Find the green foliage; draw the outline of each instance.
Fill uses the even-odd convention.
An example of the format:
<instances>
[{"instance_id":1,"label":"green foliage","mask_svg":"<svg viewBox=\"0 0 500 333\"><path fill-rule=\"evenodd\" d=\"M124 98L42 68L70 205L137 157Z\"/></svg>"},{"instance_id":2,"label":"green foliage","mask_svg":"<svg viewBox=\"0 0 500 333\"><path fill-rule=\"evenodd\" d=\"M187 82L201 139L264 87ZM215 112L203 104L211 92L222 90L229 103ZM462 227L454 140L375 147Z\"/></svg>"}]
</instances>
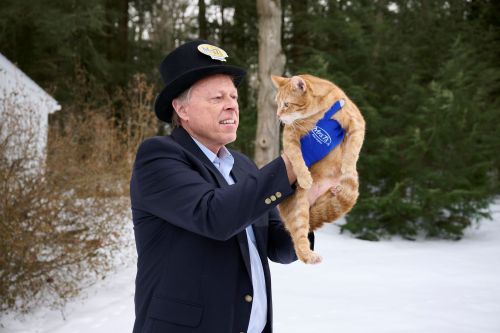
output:
<instances>
[{"instance_id":1,"label":"green foliage","mask_svg":"<svg viewBox=\"0 0 500 333\"><path fill-rule=\"evenodd\" d=\"M35 0L23 1L6 0L0 3L0 51L8 58L16 64L41 86L51 91L60 102L71 105L74 96L71 92L71 86L77 75L75 68L83 68L89 76L89 80L94 79L103 84L106 90L111 94L119 87L125 87L132 75L138 72L150 74L156 66L160 57L159 47L137 36L138 29L136 25L129 29L128 10L129 6L128 1L112 0L69 1L63 0L39 1Z\"/></svg>"},{"instance_id":2,"label":"green foliage","mask_svg":"<svg viewBox=\"0 0 500 333\"><path fill-rule=\"evenodd\" d=\"M284 1L284 45L287 55L287 74L308 73L329 79L341 86L360 107L367 120L367 135L359 166L362 182L361 198L343 228L362 238L374 240L384 236L398 234L410 239L422 234L431 237L459 239L463 230L478 218L488 216L486 208L499 189L498 174L498 141L495 126L500 119L498 96L500 71L494 55L499 53L498 24L494 19L499 6L493 2L439 1L432 2L398 1L357 2L331 1L326 4L310 1Z\"/></svg>"},{"instance_id":3,"label":"green foliage","mask_svg":"<svg viewBox=\"0 0 500 333\"><path fill-rule=\"evenodd\" d=\"M464 229L478 218L487 214L486 208L494 195L499 193L500 143L496 129L500 120L500 70L498 62L500 51L499 26L500 2L491 0L451 0L423 1L407 0L349 1L345 0L303 1L282 0L283 16L283 47L287 57L286 74L310 73L336 82L359 107L367 121L367 134L358 166L361 179L361 197L342 228L362 238L373 240L397 234L410 239L422 234L432 237L460 238ZM45 88L49 88L63 104L64 112L78 112L81 99L76 97L73 86L83 68L87 90L82 101L101 106L100 110L125 123L130 116L122 102L116 101L109 107L98 104L126 86L134 73L145 73L148 81L161 85L157 68L164 54L183 41L201 36L220 44L229 54L231 63L248 69L248 76L240 88L240 127L234 147L253 157L256 117L256 76L258 60L257 6L251 1L205 1L205 19L189 9L202 2L162 0L21 1L5 0L0 3L0 50Z\"/></svg>"},{"instance_id":4,"label":"green foliage","mask_svg":"<svg viewBox=\"0 0 500 333\"><path fill-rule=\"evenodd\" d=\"M14 61L35 80L45 86L53 88L69 77L76 62L80 62L96 73L105 73L108 63L103 60L102 51L98 49L95 40L97 36L102 36L104 27L104 9L101 0L81 1L17 1L8 0L2 2L0 6L0 38L1 52Z\"/></svg>"},{"instance_id":5,"label":"green foliage","mask_svg":"<svg viewBox=\"0 0 500 333\"><path fill-rule=\"evenodd\" d=\"M498 94L500 87L500 69L493 56L498 50L498 28L480 18L496 6L484 1L477 9L461 1L414 2L397 1L398 10L388 10L387 2L382 1L374 3L357 3L331 2L327 11L316 8L300 14L305 18L288 27L292 37L289 42L297 42L293 37L293 31L308 30L307 39L301 40L302 54L288 52L291 74L305 72L328 78L342 87L361 109L367 121L367 134L358 166L362 183L361 197L342 228L364 239L375 240L385 236L398 234L410 239L422 234L431 237L459 239L467 226L480 217L488 216L486 209L498 189L498 151L500 142L494 126L500 121Z\"/></svg>"}]
</instances>

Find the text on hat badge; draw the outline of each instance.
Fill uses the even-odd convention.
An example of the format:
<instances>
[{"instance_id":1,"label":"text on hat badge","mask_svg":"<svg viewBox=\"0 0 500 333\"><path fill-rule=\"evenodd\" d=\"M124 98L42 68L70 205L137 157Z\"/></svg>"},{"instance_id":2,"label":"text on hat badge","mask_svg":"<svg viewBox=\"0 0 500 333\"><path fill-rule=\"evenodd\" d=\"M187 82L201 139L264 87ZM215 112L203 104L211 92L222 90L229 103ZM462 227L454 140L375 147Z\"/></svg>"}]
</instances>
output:
<instances>
[{"instance_id":1,"label":"text on hat badge","mask_svg":"<svg viewBox=\"0 0 500 333\"><path fill-rule=\"evenodd\" d=\"M226 61L225 57L229 57L225 51L218 47L213 45L207 44L201 44L196 48L202 53L211 57L212 59L222 61Z\"/></svg>"}]
</instances>

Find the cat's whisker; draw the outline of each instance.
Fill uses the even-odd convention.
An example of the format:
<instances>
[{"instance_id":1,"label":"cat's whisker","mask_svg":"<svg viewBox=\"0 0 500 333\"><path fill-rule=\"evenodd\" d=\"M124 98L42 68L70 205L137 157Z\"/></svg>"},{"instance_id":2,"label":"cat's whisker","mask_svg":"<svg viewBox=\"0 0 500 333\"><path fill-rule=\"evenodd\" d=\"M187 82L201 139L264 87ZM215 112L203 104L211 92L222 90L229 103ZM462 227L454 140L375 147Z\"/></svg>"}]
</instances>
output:
<instances>
[{"instance_id":1,"label":"cat's whisker","mask_svg":"<svg viewBox=\"0 0 500 333\"><path fill-rule=\"evenodd\" d=\"M294 124L294 130L296 130L295 126L297 126L297 127L305 132L307 132L311 129L309 129L305 126L295 121L291 124ZM311 127L312 129L312 126Z\"/></svg>"}]
</instances>

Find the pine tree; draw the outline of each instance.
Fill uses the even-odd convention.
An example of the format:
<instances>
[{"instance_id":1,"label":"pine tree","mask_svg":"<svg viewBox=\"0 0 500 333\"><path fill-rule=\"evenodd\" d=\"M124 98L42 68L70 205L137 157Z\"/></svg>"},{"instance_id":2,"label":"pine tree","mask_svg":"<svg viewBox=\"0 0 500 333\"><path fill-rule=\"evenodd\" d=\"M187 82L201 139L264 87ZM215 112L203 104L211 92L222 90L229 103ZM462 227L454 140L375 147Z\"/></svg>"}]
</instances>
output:
<instances>
[{"instance_id":1,"label":"pine tree","mask_svg":"<svg viewBox=\"0 0 500 333\"><path fill-rule=\"evenodd\" d=\"M493 59L498 47L498 27L488 20L499 6L487 1L476 2L454 1L411 1L401 0L390 3L385 1L367 2L332 1L312 4L305 10L298 4L293 3L287 7L288 16L285 35L289 74L309 73L329 79L339 85L360 108L367 122L367 133L358 166L361 179L361 196L342 229L350 231L361 238L375 240L385 236L398 234L410 239L421 233L427 236L457 239L461 237L464 229L480 217L488 216L487 208L498 188L498 141L494 126L499 122L498 88L499 65ZM296 38L302 34L306 31L308 38Z\"/></svg>"}]
</instances>

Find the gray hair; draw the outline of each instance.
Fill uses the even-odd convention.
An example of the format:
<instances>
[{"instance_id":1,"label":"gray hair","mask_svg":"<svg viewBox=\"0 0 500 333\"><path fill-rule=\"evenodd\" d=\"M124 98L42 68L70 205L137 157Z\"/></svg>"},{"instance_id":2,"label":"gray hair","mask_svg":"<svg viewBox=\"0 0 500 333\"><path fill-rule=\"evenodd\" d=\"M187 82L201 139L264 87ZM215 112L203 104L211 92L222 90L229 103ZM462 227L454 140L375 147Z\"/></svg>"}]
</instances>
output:
<instances>
[{"instance_id":1,"label":"gray hair","mask_svg":"<svg viewBox=\"0 0 500 333\"><path fill-rule=\"evenodd\" d=\"M187 89L177 96L174 100L178 100L180 103L184 104L189 102L190 101L193 85ZM177 113L175 109L174 109L172 114L171 121L171 126L169 126L173 129L174 128L181 127L181 123L180 118Z\"/></svg>"}]
</instances>

